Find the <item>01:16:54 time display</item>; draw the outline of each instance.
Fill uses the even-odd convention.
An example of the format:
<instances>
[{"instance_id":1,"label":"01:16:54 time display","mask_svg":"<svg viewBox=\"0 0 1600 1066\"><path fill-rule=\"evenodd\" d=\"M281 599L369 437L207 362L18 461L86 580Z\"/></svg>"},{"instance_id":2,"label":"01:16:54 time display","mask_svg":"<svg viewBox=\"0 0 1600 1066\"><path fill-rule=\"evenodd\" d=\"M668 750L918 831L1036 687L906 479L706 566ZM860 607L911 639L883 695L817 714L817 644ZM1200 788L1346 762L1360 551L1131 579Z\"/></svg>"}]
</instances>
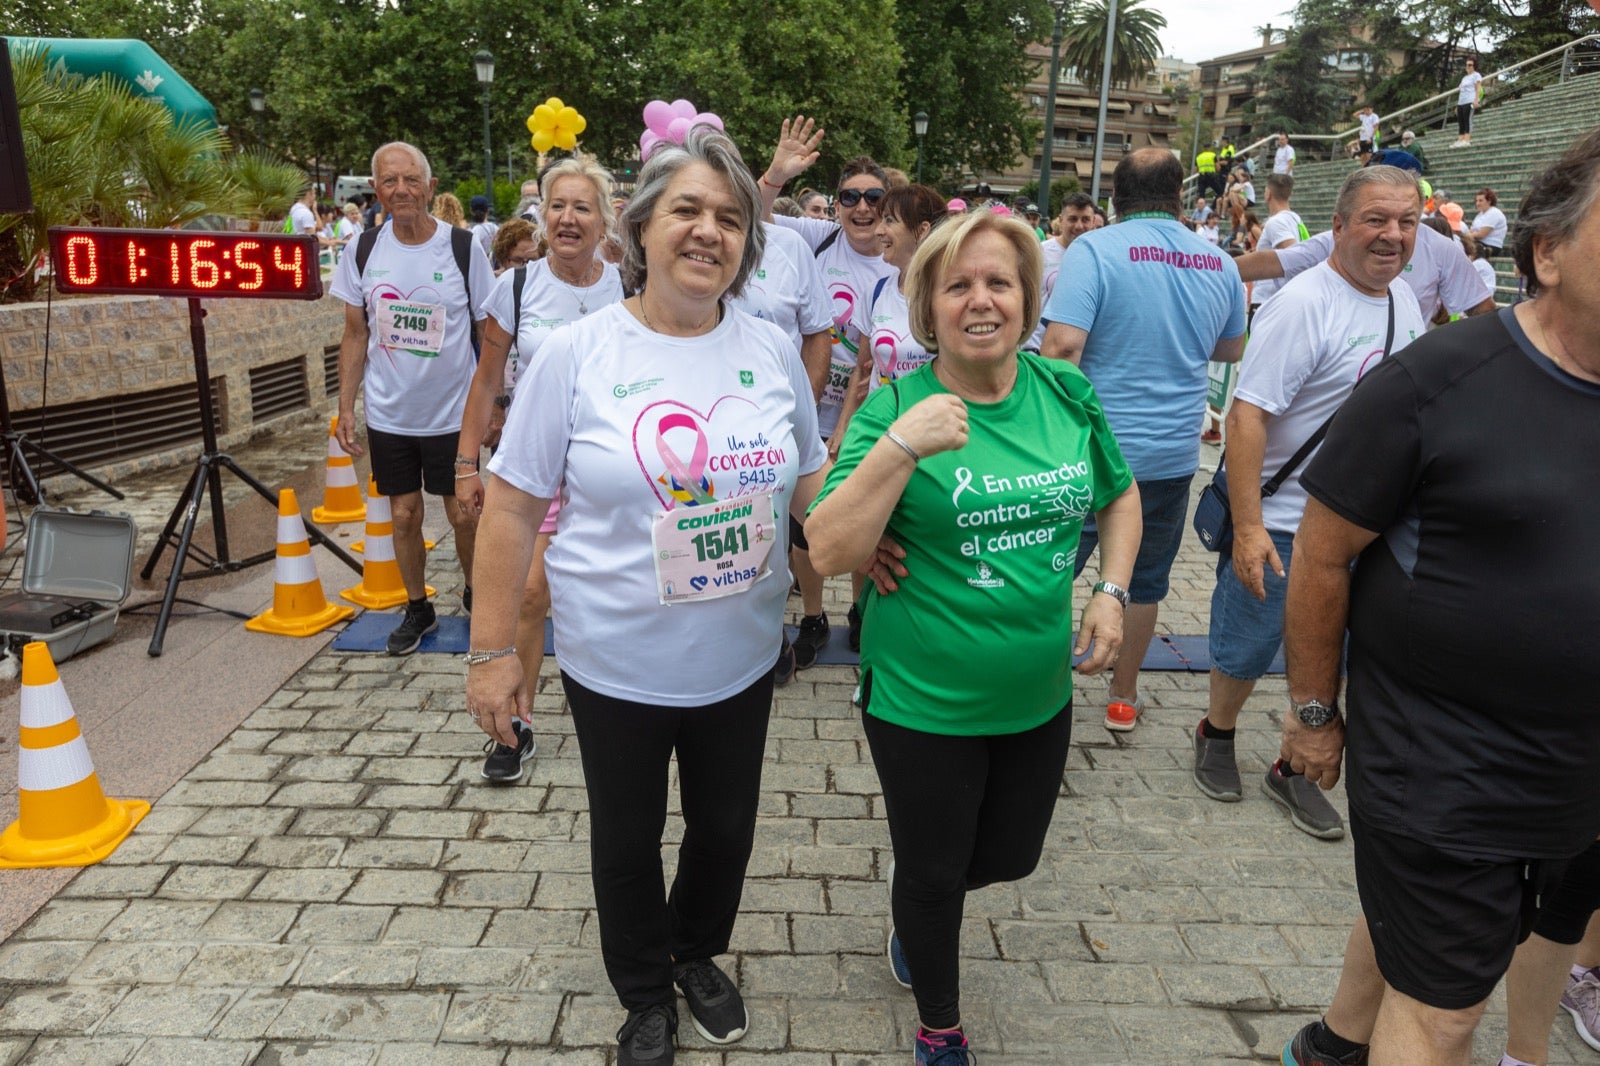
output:
<instances>
[{"instance_id":1,"label":"01:16:54 time display","mask_svg":"<svg viewBox=\"0 0 1600 1066\"><path fill-rule=\"evenodd\" d=\"M222 251L217 262L202 257L204 253L218 245L216 241L202 238L191 242L188 247L189 261L183 264L180 245L176 240L168 245L168 262L162 266L170 272L168 279L173 286L188 285L201 289L216 288L223 280L232 281L236 267L241 277L235 287L244 291L258 290L265 284L266 273L264 265L253 260L250 254L261 249L260 242L246 240ZM277 270L293 274L295 286L301 285L305 267L303 247L294 247L289 261L285 263L283 246L274 245L270 265ZM128 283L136 284L149 278L151 268L142 264L150 252L147 247L130 242L127 247Z\"/></svg>"}]
</instances>

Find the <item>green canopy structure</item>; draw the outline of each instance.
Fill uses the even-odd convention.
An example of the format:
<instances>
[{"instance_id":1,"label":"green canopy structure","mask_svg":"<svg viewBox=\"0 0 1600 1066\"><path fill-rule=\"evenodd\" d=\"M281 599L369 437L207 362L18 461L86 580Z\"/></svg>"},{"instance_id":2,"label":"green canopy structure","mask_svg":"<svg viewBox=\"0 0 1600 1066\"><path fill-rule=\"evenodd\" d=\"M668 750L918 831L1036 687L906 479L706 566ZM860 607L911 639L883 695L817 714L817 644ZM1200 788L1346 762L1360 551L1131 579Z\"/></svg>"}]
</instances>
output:
<instances>
[{"instance_id":1,"label":"green canopy structure","mask_svg":"<svg viewBox=\"0 0 1600 1066\"><path fill-rule=\"evenodd\" d=\"M51 65L61 64L67 72L91 78L104 74L125 82L135 94L159 101L171 111L177 124L198 122L210 127L217 126L216 112L211 103L202 96L145 42L131 39L75 39L11 37L8 43L13 54L32 48L41 47L48 51Z\"/></svg>"}]
</instances>

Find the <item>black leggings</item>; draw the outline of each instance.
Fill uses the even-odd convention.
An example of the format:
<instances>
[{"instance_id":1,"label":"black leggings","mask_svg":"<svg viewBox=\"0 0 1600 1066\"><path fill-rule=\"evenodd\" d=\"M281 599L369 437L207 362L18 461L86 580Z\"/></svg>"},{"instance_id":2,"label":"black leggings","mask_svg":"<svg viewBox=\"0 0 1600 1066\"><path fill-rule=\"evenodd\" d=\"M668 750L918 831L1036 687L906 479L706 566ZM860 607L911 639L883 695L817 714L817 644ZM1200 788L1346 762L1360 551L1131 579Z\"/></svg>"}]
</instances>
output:
<instances>
[{"instance_id":1,"label":"black leggings","mask_svg":"<svg viewBox=\"0 0 1600 1066\"><path fill-rule=\"evenodd\" d=\"M1561 879L1543 903L1533 929L1534 933L1555 943L1566 945L1577 944L1582 940L1588 923L1600 905L1600 840L1570 860Z\"/></svg>"},{"instance_id":2,"label":"black leggings","mask_svg":"<svg viewBox=\"0 0 1600 1066\"><path fill-rule=\"evenodd\" d=\"M882 787L896 866L891 909L908 968L922 1025L937 1029L960 1025L959 940L966 892L993 883L1020 879L1032 872L1038 862L1060 790L1071 734L1071 702L1046 723L1024 733L996 736L954 736L926 733L894 725L868 714L870 691L863 692L863 726Z\"/></svg>"},{"instance_id":3,"label":"black leggings","mask_svg":"<svg viewBox=\"0 0 1600 1066\"><path fill-rule=\"evenodd\" d=\"M742 692L712 705L684 708L635 703L595 693L563 672L562 677L580 746L591 822L591 868L604 964L621 1003L629 1011L675 1002L672 961L704 959L726 952L738 912L747 864L752 848L773 682L771 670ZM665 890L660 847L666 819L669 761L675 750L678 761L679 787L685 826L671 895Z\"/></svg>"},{"instance_id":4,"label":"black leggings","mask_svg":"<svg viewBox=\"0 0 1600 1066\"><path fill-rule=\"evenodd\" d=\"M1471 104L1458 104L1457 109L1458 133L1463 137L1470 135L1474 108Z\"/></svg>"}]
</instances>

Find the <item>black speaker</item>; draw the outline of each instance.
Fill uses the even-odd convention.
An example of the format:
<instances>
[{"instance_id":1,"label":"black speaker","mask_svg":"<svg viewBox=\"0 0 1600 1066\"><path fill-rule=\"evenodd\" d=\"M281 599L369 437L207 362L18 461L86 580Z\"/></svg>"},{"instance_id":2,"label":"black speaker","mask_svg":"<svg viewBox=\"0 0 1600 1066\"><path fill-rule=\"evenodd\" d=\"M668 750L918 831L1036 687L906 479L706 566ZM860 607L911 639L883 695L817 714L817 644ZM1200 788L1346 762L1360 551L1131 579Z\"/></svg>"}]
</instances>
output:
<instances>
[{"instance_id":1,"label":"black speaker","mask_svg":"<svg viewBox=\"0 0 1600 1066\"><path fill-rule=\"evenodd\" d=\"M9 42L0 36L0 213L15 214L31 212L33 207L24 151L17 101L10 60Z\"/></svg>"}]
</instances>

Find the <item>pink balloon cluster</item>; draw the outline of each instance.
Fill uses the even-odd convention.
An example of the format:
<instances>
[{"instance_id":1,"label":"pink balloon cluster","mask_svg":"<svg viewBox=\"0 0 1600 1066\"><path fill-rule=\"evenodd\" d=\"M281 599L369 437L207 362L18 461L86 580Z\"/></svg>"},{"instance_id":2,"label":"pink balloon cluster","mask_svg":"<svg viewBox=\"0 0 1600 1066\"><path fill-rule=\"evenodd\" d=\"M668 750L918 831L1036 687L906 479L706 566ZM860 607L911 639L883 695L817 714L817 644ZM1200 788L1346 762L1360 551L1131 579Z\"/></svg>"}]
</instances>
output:
<instances>
[{"instance_id":1,"label":"pink balloon cluster","mask_svg":"<svg viewBox=\"0 0 1600 1066\"><path fill-rule=\"evenodd\" d=\"M681 98L670 103L657 99L645 105L643 112L646 129L640 137L641 160L647 160L655 148L663 143L682 144L691 128L697 124L704 123L723 131L725 125L718 115L708 112L697 112L693 104Z\"/></svg>"}]
</instances>

